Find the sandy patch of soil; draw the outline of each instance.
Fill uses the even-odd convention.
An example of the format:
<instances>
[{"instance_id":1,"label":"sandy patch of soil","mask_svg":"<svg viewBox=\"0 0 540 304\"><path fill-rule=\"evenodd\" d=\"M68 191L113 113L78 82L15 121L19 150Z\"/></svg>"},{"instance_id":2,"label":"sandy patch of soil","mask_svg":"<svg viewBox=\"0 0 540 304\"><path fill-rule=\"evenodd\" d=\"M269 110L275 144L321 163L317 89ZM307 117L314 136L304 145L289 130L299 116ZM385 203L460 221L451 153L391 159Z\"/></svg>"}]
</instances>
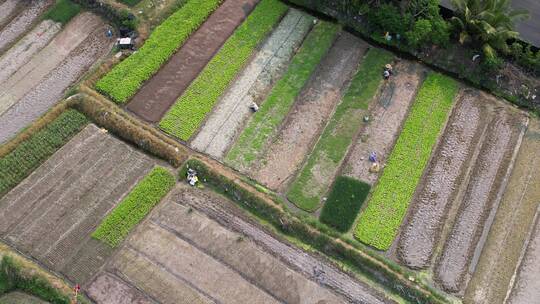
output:
<instances>
[{"instance_id":1,"label":"sandy patch of soil","mask_svg":"<svg viewBox=\"0 0 540 304\"><path fill-rule=\"evenodd\" d=\"M434 251L439 239L442 226L444 222L444 218L459 189L460 183L463 179L464 172L487 123L487 111L483 105L486 100L480 100L477 95L470 90L462 93L459 103L455 108L425 176L421 182L421 186L412 201L407 223L404 227L399 242L398 253L403 263L412 268L423 268L429 266Z\"/></svg>"},{"instance_id":2,"label":"sandy patch of soil","mask_svg":"<svg viewBox=\"0 0 540 304\"><path fill-rule=\"evenodd\" d=\"M3 109L0 114L14 104L41 82L46 75L59 66L68 55L78 47L81 48L80 44L84 41L87 42L99 42L101 45L92 46L97 49L101 48L108 43L102 39L96 41L85 41L92 32L100 38L104 37L103 32L96 33L95 30L104 25L99 17L90 13L83 13L76 17L44 48L38 53L33 56L31 60L21 67L8 79L4 83L0 84L0 109Z\"/></svg>"},{"instance_id":3,"label":"sandy patch of soil","mask_svg":"<svg viewBox=\"0 0 540 304\"><path fill-rule=\"evenodd\" d=\"M61 272L70 277L70 269L96 271L96 259L101 262L97 253L102 252L101 247L96 251L88 247L90 235L101 220L139 180L153 167L154 163L150 158L110 135L101 131L94 125L89 125L21 183L0 200L0 237L14 247L38 260L54 271ZM84 278L83 272L74 278ZM92 256L80 255L81 251ZM89 268L83 264L89 262ZM80 283L85 281L73 280Z\"/></svg>"},{"instance_id":4,"label":"sandy patch of soil","mask_svg":"<svg viewBox=\"0 0 540 304\"><path fill-rule=\"evenodd\" d=\"M442 285L444 289L450 292L461 292L464 286L473 255L480 244L479 241L484 229L484 225L491 225L486 221L492 207L497 209L500 199L499 193L505 189L504 181L507 177L508 169L512 161L513 152L521 134L520 130L523 120L507 111L499 111L488 125L488 133L472 170L472 174L455 222L445 244L443 253L439 259L436 269L436 278Z\"/></svg>"},{"instance_id":5,"label":"sandy patch of soil","mask_svg":"<svg viewBox=\"0 0 540 304\"><path fill-rule=\"evenodd\" d=\"M6 141L34 120L46 112L50 107L58 102L64 95L65 90L72 84L78 80L92 65L96 61L110 50L112 46L112 41L103 35L106 27L103 25L99 27L76 49L56 68L43 78L41 82L0 117L0 125L6 126L0 130L0 142Z\"/></svg>"},{"instance_id":6,"label":"sandy patch of soil","mask_svg":"<svg viewBox=\"0 0 540 304\"><path fill-rule=\"evenodd\" d=\"M227 39L249 14L260 0L226 0L186 42L152 78L141 88L128 105L128 109L149 122L158 122L169 108L198 75Z\"/></svg>"},{"instance_id":7,"label":"sandy patch of soil","mask_svg":"<svg viewBox=\"0 0 540 304\"><path fill-rule=\"evenodd\" d=\"M507 293L508 287L523 252L522 248L528 239L540 198L540 170L540 122L532 118L525 135L508 185L488 237L478 264L465 294L464 303L474 303L481 304L502 303ZM539 294L534 298L540 298Z\"/></svg>"},{"instance_id":8,"label":"sandy patch of soil","mask_svg":"<svg viewBox=\"0 0 540 304\"><path fill-rule=\"evenodd\" d=\"M418 64L405 61L401 61L395 67L396 75L391 78L390 82L384 86L378 102L370 110L370 122L361 132L354 146L349 154L350 155L344 167L344 175L363 181L372 185L376 182L379 174L369 172L372 163L368 159L370 152L376 152L379 161L383 164L385 160L390 153L396 138L406 117L408 110L416 95L417 90L423 79L423 74L425 70Z\"/></svg>"},{"instance_id":9,"label":"sandy patch of soil","mask_svg":"<svg viewBox=\"0 0 540 304\"><path fill-rule=\"evenodd\" d=\"M87 295L95 302L101 304L151 304L155 303L147 297L144 294L121 279L109 273L103 273L96 278L91 284L89 288L85 290Z\"/></svg>"},{"instance_id":10,"label":"sandy patch of soil","mask_svg":"<svg viewBox=\"0 0 540 304\"><path fill-rule=\"evenodd\" d=\"M20 8L23 1L17 0L7 0L1 3L0 4L0 30L2 29L4 25L8 23L14 16L19 8Z\"/></svg>"},{"instance_id":11,"label":"sandy patch of soil","mask_svg":"<svg viewBox=\"0 0 540 304\"><path fill-rule=\"evenodd\" d=\"M6 80L22 66L28 62L32 57L35 54L48 44L53 37L60 31L61 24L48 20L44 20L37 26L23 37L20 41L6 52L0 59L0 84ZM0 108L0 113L5 112ZM4 105L0 103L0 107Z\"/></svg>"},{"instance_id":12,"label":"sandy patch of soil","mask_svg":"<svg viewBox=\"0 0 540 304\"><path fill-rule=\"evenodd\" d=\"M267 149L263 158L256 162L255 168L251 170L253 177L272 189L276 189L292 178L317 139L335 108L341 97L347 81L352 77L365 50L365 44L359 39L348 33L344 32L338 38L326 56L321 62L309 81L303 89L289 115L283 124L279 133Z\"/></svg>"},{"instance_id":13,"label":"sandy patch of soil","mask_svg":"<svg viewBox=\"0 0 540 304\"><path fill-rule=\"evenodd\" d=\"M16 17L0 31L0 54L4 51L17 41L18 37L22 35L29 30L35 24L39 17L50 5L55 2L52 0L34 0L29 3L27 8L25 9Z\"/></svg>"},{"instance_id":14,"label":"sandy patch of soil","mask_svg":"<svg viewBox=\"0 0 540 304\"><path fill-rule=\"evenodd\" d=\"M231 202L218 195L208 192L208 194L201 194L191 195L192 199L186 199L182 203L202 212L225 227L243 235L248 239L256 243L267 252L277 257L296 271L322 286L342 295L353 303L392 303L387 299L372 288L341 271L325 259L305 252L282 241L277 239L268 232L261 228L255 223L246 218L245 214L241 211Z\"/></svg>"},{"instance_id":15,"label":"sandy patch of soil","mask_svg":"<svg viewBox=\"0 0 540 304\"><path fill-rule=\"evenodd\" d=\"M313 24L314 18L295 9L291 9L251 61L239 77L217 104L215 109L191 143L192 148L209 154L218 159L222 158L230 145L252 112L248 107L254 102L261 104L274 83L281 77L286 70L286 66L305 37Z\"/></svg>"}]
</instances>

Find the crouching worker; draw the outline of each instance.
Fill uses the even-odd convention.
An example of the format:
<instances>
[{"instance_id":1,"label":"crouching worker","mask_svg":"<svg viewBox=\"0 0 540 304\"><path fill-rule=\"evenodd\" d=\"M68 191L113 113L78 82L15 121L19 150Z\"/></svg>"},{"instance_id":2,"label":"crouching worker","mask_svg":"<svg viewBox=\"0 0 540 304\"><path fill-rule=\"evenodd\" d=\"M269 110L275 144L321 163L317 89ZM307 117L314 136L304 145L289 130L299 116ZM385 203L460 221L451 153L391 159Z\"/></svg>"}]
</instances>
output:
<instances>
[{"instance_id":1,"label":"crouching worker","mask_svg":"<svg viewBox=\"0 0 540 304\"><path fill-rule=\"evenodd\" d=\"M388 80L393 73L393 69L391 65L390 64L386 64L384 68L383 75L384 79L387 80Z\"/></svg>"}]
</instances>

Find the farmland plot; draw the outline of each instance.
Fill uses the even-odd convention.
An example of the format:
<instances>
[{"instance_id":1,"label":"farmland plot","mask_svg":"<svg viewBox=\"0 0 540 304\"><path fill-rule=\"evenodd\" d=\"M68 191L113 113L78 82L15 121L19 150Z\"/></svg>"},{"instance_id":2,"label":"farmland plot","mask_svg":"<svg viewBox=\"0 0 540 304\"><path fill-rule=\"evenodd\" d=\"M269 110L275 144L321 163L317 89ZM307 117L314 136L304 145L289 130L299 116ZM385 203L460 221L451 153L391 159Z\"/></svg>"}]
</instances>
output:
<instances>
[{"instance_id":1,"label":"farmland plot","mask_svg":"<svg viewBox=\"0 0 540 304\"><path fill-rule=\"evenodd\" d=\"M367 48L367 44L348 33L343 32L332 47L298 97L295 104L274 140L270 143L261 159L254 165L253 177L272 189L277 189L292 177L317 139L318 135L324 127L329 117L340 100L346 83L351 78L357 67L361 57Z\"/></svg>"},{"instance_id":2,"label":"farmland plot","mask_svg":"<svg viewBox=\"0 0 540 304\"><path fill-rule=\"evenodd\" d=\"M251 112L249 106L254 102L260 105L276 80L284 74L287 64L292 57L313 24L314 18L295 9L291 9L254 57L236 81L218 103L201 130L191 142L191 146L200 151L205 152L216 158L222 158Z\"/></svg>"},{"instance_id":3,"label":"farmland plot","mask_svg":"<svg viewBox=\"0 0 540 304\"><path fill-rule=\"evenodd\" d=\"M78 16L71 22L44 48L39 52L33 56L31 60L21 67L18 67L16 72L10 76L7 80L0 84L0 114L4 113L6 110L22 98L36 86L49 74L56 68L78 47L85 47L80 45L94 32L94 36L101 38L104 36L102 31L98 33L94 31L103 25L99 17L90 13L85 13ZM86 46L99 48L104 46L95 45L97 46ZM8 64L11 65L16 63L14 61ZM13 69L13 67L8 67L8 69Z\"/></svg>"},{"instance_id":4,"label":"farmland plot","mask_svg":"<svg viewBox=\"0 0 540 304\"><path fill-rule=\"evenodd\" d=\"M16 42L18 38L31 28L36 22L41 14L45 12L45 11L50 5L55 2L52 0L32 0L24 10L18 15L8 24L4 28L0 29L0 54Z\"/></svg>"},{"instance_id":5,"label":"farmland plot","mask_svg":"<svg viewBox=\"0 0 540 304\"><path fill-rule=\"evenodd\" d=\"M53 70L47 75L28 93L0 117L0 124L5 126L0 132L0 142L4 142L45 112L62 98L66 89L73 83L77 81L81 76L97 60L111 49L113 42L102 33L105 32L106 26L101 24L84 40L79 47L74 50Z\"/></svg>"},{"instance_id":6,"label":"farmland plot","mask_svg":"<svg viewBox=\"0 0 540 304\"><path fill-rule=\"evenodd\" d=\"M109 272L102 272L89 287L91 297L98 303L111 303L106 299L116 297L118 291L103 285L110 281L133 294L134 287L162 303L177 303L186 301L190 303L306 303L342 303L346 300L335 292L340 289L322 285L332 281L334 269L311 256L280 242L252 225L220 208L219 204L228 204L225 198L210 192L179 186L145 223L139 226L114 259L106 268ZM384 301L370 295L364 286L359 287L355 281L348 277L340 287L355 286L350 292L361 296L355 300L365 300L370 303L384 303ZM290 261L312 261L297 268ZM281 250L268 252L267 246L272 244ZM96 292L107 289L107 294Z\"/></svg>"},{"instance_id":7,"label":"farmland plot","mask_svg":"<svg viewBox=\"0 0 540 304\"><path fill-rule=\"evenodd\" d=\"M526 120L520 113L509 111L496 113L488 124L486 137L482 143L479 154L472 169L456 220L446 241L436 269L436 278L447 291L458 292L464 288L473 254L482 247L481 235L490 228L491 222L487 221L490 216L490 212L496 211L506 186L505 182L511 169L514 158L524 132Z\"/></svg>"},{"instance_id":8,"label":"farmland plot","mask_svg":"<svg viewBox=\"0 0 540 304\"><path fill-rule=\"evenodd\" d=\"M150 158L110 135L101 131L94 125L89 125L84 129L21 183L0 200L0 237L5 241L19 250L35 258L51 269L62 273L74 281L84 283L100 266L111 252L105 245L89 238L91 233L104 215L109 212L142 176L151 169L154 163Z\"/></svg>"},{"instance_id":9,"label":"farmland plot","mask_svg":"<svg viewBox=\"0 0 540 304\"><path fill-rule=\"evenodd\" d=\"M21 6L22 2L18 0L7 0L5 1L0 3L0 30L2 29L3 25L4 25L10 21L14 16L16 14L17 10L21 8Z\"/></svg>"},{"instance_id":10,"label":"farmland plot","mask_svg":"<svg viewBox=\"0 0 540 304\"><path fill-rule=\"evenodd\" d=\"M475 303L479 304L502 303L504 299L522 253L522 249L528 238L532 227L534 227L534 220L540 196L540 168L540 122L536 119L531 119L520 148L512 174L485 244L477 266L465 294L464 303Z\"/></svg>"},{"instance_id":11,"label":"farmland plot","mask_svg":"<svg viewBox=\"0 0 540 304\"><path fill-rule=\"evenodd\" d=\"M211 59L227 39L249 14L260 0L226 0L208 19L185 43L169 60L135 95L128 105L128 109L147 121L158 122L169 108L186 89Z\"/></svg>"}]
</instances>

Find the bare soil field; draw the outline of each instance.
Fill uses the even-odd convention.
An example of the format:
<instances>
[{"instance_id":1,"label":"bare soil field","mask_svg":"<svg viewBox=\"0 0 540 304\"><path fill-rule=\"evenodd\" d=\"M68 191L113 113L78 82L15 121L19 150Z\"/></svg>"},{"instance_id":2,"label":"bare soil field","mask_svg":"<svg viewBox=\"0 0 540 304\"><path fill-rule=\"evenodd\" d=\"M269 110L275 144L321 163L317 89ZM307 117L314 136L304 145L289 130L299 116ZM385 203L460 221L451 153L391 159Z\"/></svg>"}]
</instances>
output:
<instances>
[{"instance_id":1,"label":"bare soil field","mask_svg":"<svg viewBox=\"0 0 540 304\"><path fill-rule=\"evenodd\" d=\"M512 174L491 229L478 264L465 293L464 303L490 304L503 302L519 261L523 253L523 248L530 234L531 227L535 227L533 222L540 198L540 153L540 122L536 119L531 119L528 129L524 137ZM539 294L533 298L540 298Z\"/></svg>"},{"instance_id":2,"label":"bare soil field","mask_svg":"<svg viewBox=\"0 0 540 304\"><path fill-rule=\"evenodd\" d=\"M0 54L9 48L12 44L16 42L19 37L29 30L37 22L40 15L45 12L48 7L55 2L52 0L32 0L27 5L23 11L18 15L8 24L0 30Z\"/></svg>"},{"instance_id":3,"label":"bare soil field","mask_svg":"<svg viewBox=\"0 0 540 304\"><path fill-rule=\"evenodd\" d=\"M38 52L49 43L54 36L60 31L61 24L49 20L45 20L24 36L21 40L6 52L0 59L0 85L21 67L25 64ZM0 108L0 114L5 111ZM4 104L0 104L1 107L5 105Z\"/></svg>"},{"instance_id":4,"label":"bare soil field","mask_svg":"<svg viewBox=\"0 0 540 304\"><path fill-rule=\"evenodd\" d=\"M277 79L281 77L286 69L286 65L290 60L311 28L314 18L295 9L291 9L254 57L235 82L217 104L213 112L190 144L194 149L204 152L218 159L222 158L252 112L249 106L254 102L260 105L263 101Z\"/></svg>"},{"instance_id":5,"label":"bare soil field","mask_svg":"<svg viewBox=\"0 0 540 304\"><path fill-rule=\"evenodd\" d=\"M76 17L44 48L39 52L33 56L31 60L21 67L5 81L0 84L0 114L13 105L42 81L44 77L56 68L75 50L84 42L87 43L91 41L85 41L93 32L96 37L103 38L103 32L96 33L96 29L104 26L99 17L90 13L83 13ZM96 49L103 47L103 45L95 45ZM100 41L102 44L107 42ZM13 61L10 66L15 63Z\"/></svg>"},{"instance_id":6,"label":"bare soil field","mask_svg":"<svg viewBox=\"0 0 540 304\"><path fill-rule=\"evenodd\" d=\"M20 9L23 3L23 1L17 0L7 0L1 3L0 4L0 31L4 26L5 24L9 23L12 18L16 15L18 9Z\"/></svg>"},{"instance_id":7,"label":"bare soil field","mask_svg":"<svg viewBox=\"0 0 540 304\"><path fill-rule=\"evenodd\" d=\"M54 271L62 273L76 282L84 283L78 279L89 277L87 272L95 272L104 261L102 254L109 255L111 251L98 246L93 246L97 241L90 239L90 235L100 221L121 199L154 165L154 161L145 155L91 124L77 135L20 184L0 200L0 237L18 250L33 257Z\"/></svg>"},{"instance_id":8,"label":"bare soil field","mask_svg":"<svg viewBox=\"0 0 540 304\"><path fill-rule=\"evenodd\" d=\"M469 278L469 270L473 258L476 251L482 248L481 235L490 227L491 223L487 221L491 210L496 210L499 204L512 163L515 156L515 151L521 141L523 127L525 120L523 116L518 113L499 109L487 126L488 133L483 142L478 156L472 169L470 178L455 222L445 243L443 252L439 259L436 269L436 278L441 284L444 289L450 292L461 292Z\"/></svg>"},{"instance_id":9,"label":"bare soil field","mask_svg":"<svg viewBox=\"0 0 540 304\"><path fill-rule=\"evenodd\" d=\"M403 263L412 268L424 268L430 265L431 259L438 242L445 217L459 190L460 184L463 180L468 166L476 147L481 142L481 138L488 123L489 115L485 105L485 101L480 98L477 93L468 90L461 93L460 99L455 107L432 160L417 192L412 201L407 222L403 227L402 233L399 242L398 254Z\"/></svg>"},{"instance_id":10,"label":"bare soil field","mask_svg":"<svg viewBox=\"0 0 540 304\"><path fill-rule=\"evenodd\" d=\"M197 76L227 39L249 14L260 0L226 0L202 25L152 78L141 88L128 105L128 109L149 122L158 122L169 108Z\"/></svg>"},{"instance_id":11,"label":"bare soil field","mask_svg":"<svg viewBox=\"0 0 540 304\"><path fill-rule=\"evenodd\" d=\"M22 292L16 291L15 292L11 292L2 296L0 296L0 304L45 304L50 303L40 299Z\"/></svg>"},{"instance_id":12,"label":"bare soil field","mask_svg":"<svg viewBox=\"0 0 540 304\"><path fill-rule=\"evenodd\" d=\"M225 198L211 192L181 185L176 188L146 222L140 225L106 268L107 272L99 273L88 288L90 297L97 303L113 303L109 299L120 298L119 294L143 303L149 303L153 300L160 303L345 303L348 295L358 296L351 303L384 303L367 288L333 267L302 251L279 241L265 232L223 209L220 205L229 203ZM346 289L349 293L341 294L340 288Z\"/></svg>"},{"instance_id":13,"label":"bare soil field","mask_svg":"<svg viewBox=\"0 0 540 304\"><path fill-rule=\"evenodd\" d=\"M366 43L346 32L342 32L326 56L320 63L317 69L298 97L293 108L284 122L277 136L268 146L263 157L254 164L255 169L251 170L253 177L270 188L277 189L292 178L317 139L341 98L347 83L355 72L362 56L368 47Z\"/></svg>"},{"instance_id":14,"label":"bare soil field","mask_svg":"<svg viewBox=\"0 0 540 304\"><path fill-rule=\"evenodd\" d=\"M370 122L360 133L356 142L352 148L343 170L345 175L373 185L380 174L368 172L372 164L368 159L370 152L376 152L379 161L383 164L386 158L390 153L396 138L399 133L401 126L416 95L416 92L422 81L425 70L418 64L406 61L401 61L394 67L395 75L391 78L390 82L385 85L377 103L370 110L369 118Z\"/></svg>"},{"instance_id":15,"label":"bare soil field","mask_svg":"<svg viewBox=\"0 0 540 304\"><path fill-rule=\"evenodd\" d=\"M507 303L512 304L532 304L537 303L540 298L540 220L537 219L533 234L518 272L516 280L511 293L508 299Z\"/></svg>"},{"instance_id":16,"label":"bare soil field","mask_svg":"<svg viewBox=\"0 0 540 304\"><path fill-rule=\"evenodd\" d=\"M7 111L0 116L0 124L4 126L0 132L0 143L6 141L34 120L43 114L53 105L62 99L67 88L75 82L100 58L109 52L112 47L112 40L106 37L103 33L105 32L106 26L102 24L91 33L88 38L83 41L80 46L68 55L66 59L47 75L34 88Z\"/></svg>"}]
</instances>

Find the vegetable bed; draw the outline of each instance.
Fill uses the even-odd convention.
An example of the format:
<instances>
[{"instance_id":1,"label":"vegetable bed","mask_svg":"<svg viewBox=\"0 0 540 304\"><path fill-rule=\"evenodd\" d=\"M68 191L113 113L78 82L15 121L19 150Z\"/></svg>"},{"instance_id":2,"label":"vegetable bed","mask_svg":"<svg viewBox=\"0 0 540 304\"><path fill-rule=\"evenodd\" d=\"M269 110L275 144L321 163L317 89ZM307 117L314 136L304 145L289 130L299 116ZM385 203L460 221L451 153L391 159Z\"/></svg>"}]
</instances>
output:
<instances>
[{"instance_id":1,"label":"vegetable bed","mask_svg":"<svg viewBox=\"0 0 540 304\"><path fill-rule=\"evenodd\" d=\"M285 4L277 0L262 0L254 10L227 41L216 55L172 107L160 122L159 127L169 134L186 141L196 132L208 113L212 110L214 105L227 88L229 84L246 63L255 49L280 20L288 8Z\"/></svg>"},{"instance_id":2,"label":"vegetable bed","mask_svg":"<svg viewBox=\"0 0 540 304\"><path fill-rule=\"evenodd\" d=\"M340 28L336 25L325 21L318 23L308 35L302 45L302 46L291 62L286 73L275 85L260 110L254 114L251 120L241 134L239 138L226 157L227 162L235 166L239 165L248 166L251 162L255 160L257 155L262 152L264 144L275 133L294 103L296 98L316 68L318 64L330 48Z\"/></svg>"},{"instance_id":3,"label":"vegetable bed","mask_svg":"<svg viewBox=\"0 0 540 304\"><path fill-rule=\"evenodd\" d=\"M70 0L57 0L55 4L44 14L44 19L49 19L60 23L65 24L70 21L73 17L79 13L81 9L80 5L75 3Z\"/></svg>"},{"instance_id":4,"label":"vegetable bed","mask_svg":"<svg viewBox=\"0 0 540 304\"><path fill-rule=\"evenodd\" d=\"M339 176L336 180L328 198L321 212L320 221L332 227L341 232L346 232L351 228L358 213L370 190L370 185L346 176Z\"/></svg>"},{"instance_id":5,"label":"vegetable bed","mask_svg":"<svg viewBox=\"0 0 540 304\"><path fill-rule=\"evenodd\" d=\"M452 102L458 90L458 85L455 80L437 73L432 73L427 77L418 94L401 133L389 158L381 177L365 210L360 216L355 235L361 241L380 250L387 250L391 245L398 231L423 171L427 164L433 148L442 129L452 106Z\"/></svg>"},{"instance_id":6,"label":"vegetable bed","mask_svg":"<svg viewBox=\"0 0 540 304\"><path fill-rule=\"evenodd\" d=\"M135 94L142 84L156 73L159 69L169 58L207 18L219 5L223 0L190 0L180 9L168 18L154 30L143 46L135 53L117 65L107 74L96 83L96 89L102 93L108 96L118 103L124 103Z\"/></svg>"},{"instance_id":7,"label":"vegetable bed","mask_svg":"<svg viewBox=\"0 0 540 304\"><path fill-rule=\"evenodd\" d=\"M87 125L88 121L84 115L74 110L67 110L48 125L17 146L11 153L0 159L0 198L24 179L35 169L52 155L75 135Z\"/></svg>"},{"instance_id":8,"label":"vegetable bed","mask_svg":"<svg viewBox=\"0 0 540 304\"><path fill-rule=\"evenodd\" d=\"M327 191L355 135L362 123L362 118L365 114L369 104L377 92L382 81L381 71L385 64L390 62L394 56L390 53L379 49L370 49L363 60L346 93L310 156L306 166L302 170L298 178L294 181L288 194L288 198L298 207L307 211L313 211L318 208L322 197Z\"/></svg>"},{"instance_id":9,"label":"vegetable bed","mask_svg":"<svg viewBox=\"0 0 540 304\"><path fill-rule=\"evenodd\" d=\"M132 190L101 223L92 235L93 238L100 240L112 247L117 247L135 226L144 219L144 218L160 201L172 188L175 184L175 178L170 172L161 167L156 167L135 186Z\"/></svg>"}]
</instances>

